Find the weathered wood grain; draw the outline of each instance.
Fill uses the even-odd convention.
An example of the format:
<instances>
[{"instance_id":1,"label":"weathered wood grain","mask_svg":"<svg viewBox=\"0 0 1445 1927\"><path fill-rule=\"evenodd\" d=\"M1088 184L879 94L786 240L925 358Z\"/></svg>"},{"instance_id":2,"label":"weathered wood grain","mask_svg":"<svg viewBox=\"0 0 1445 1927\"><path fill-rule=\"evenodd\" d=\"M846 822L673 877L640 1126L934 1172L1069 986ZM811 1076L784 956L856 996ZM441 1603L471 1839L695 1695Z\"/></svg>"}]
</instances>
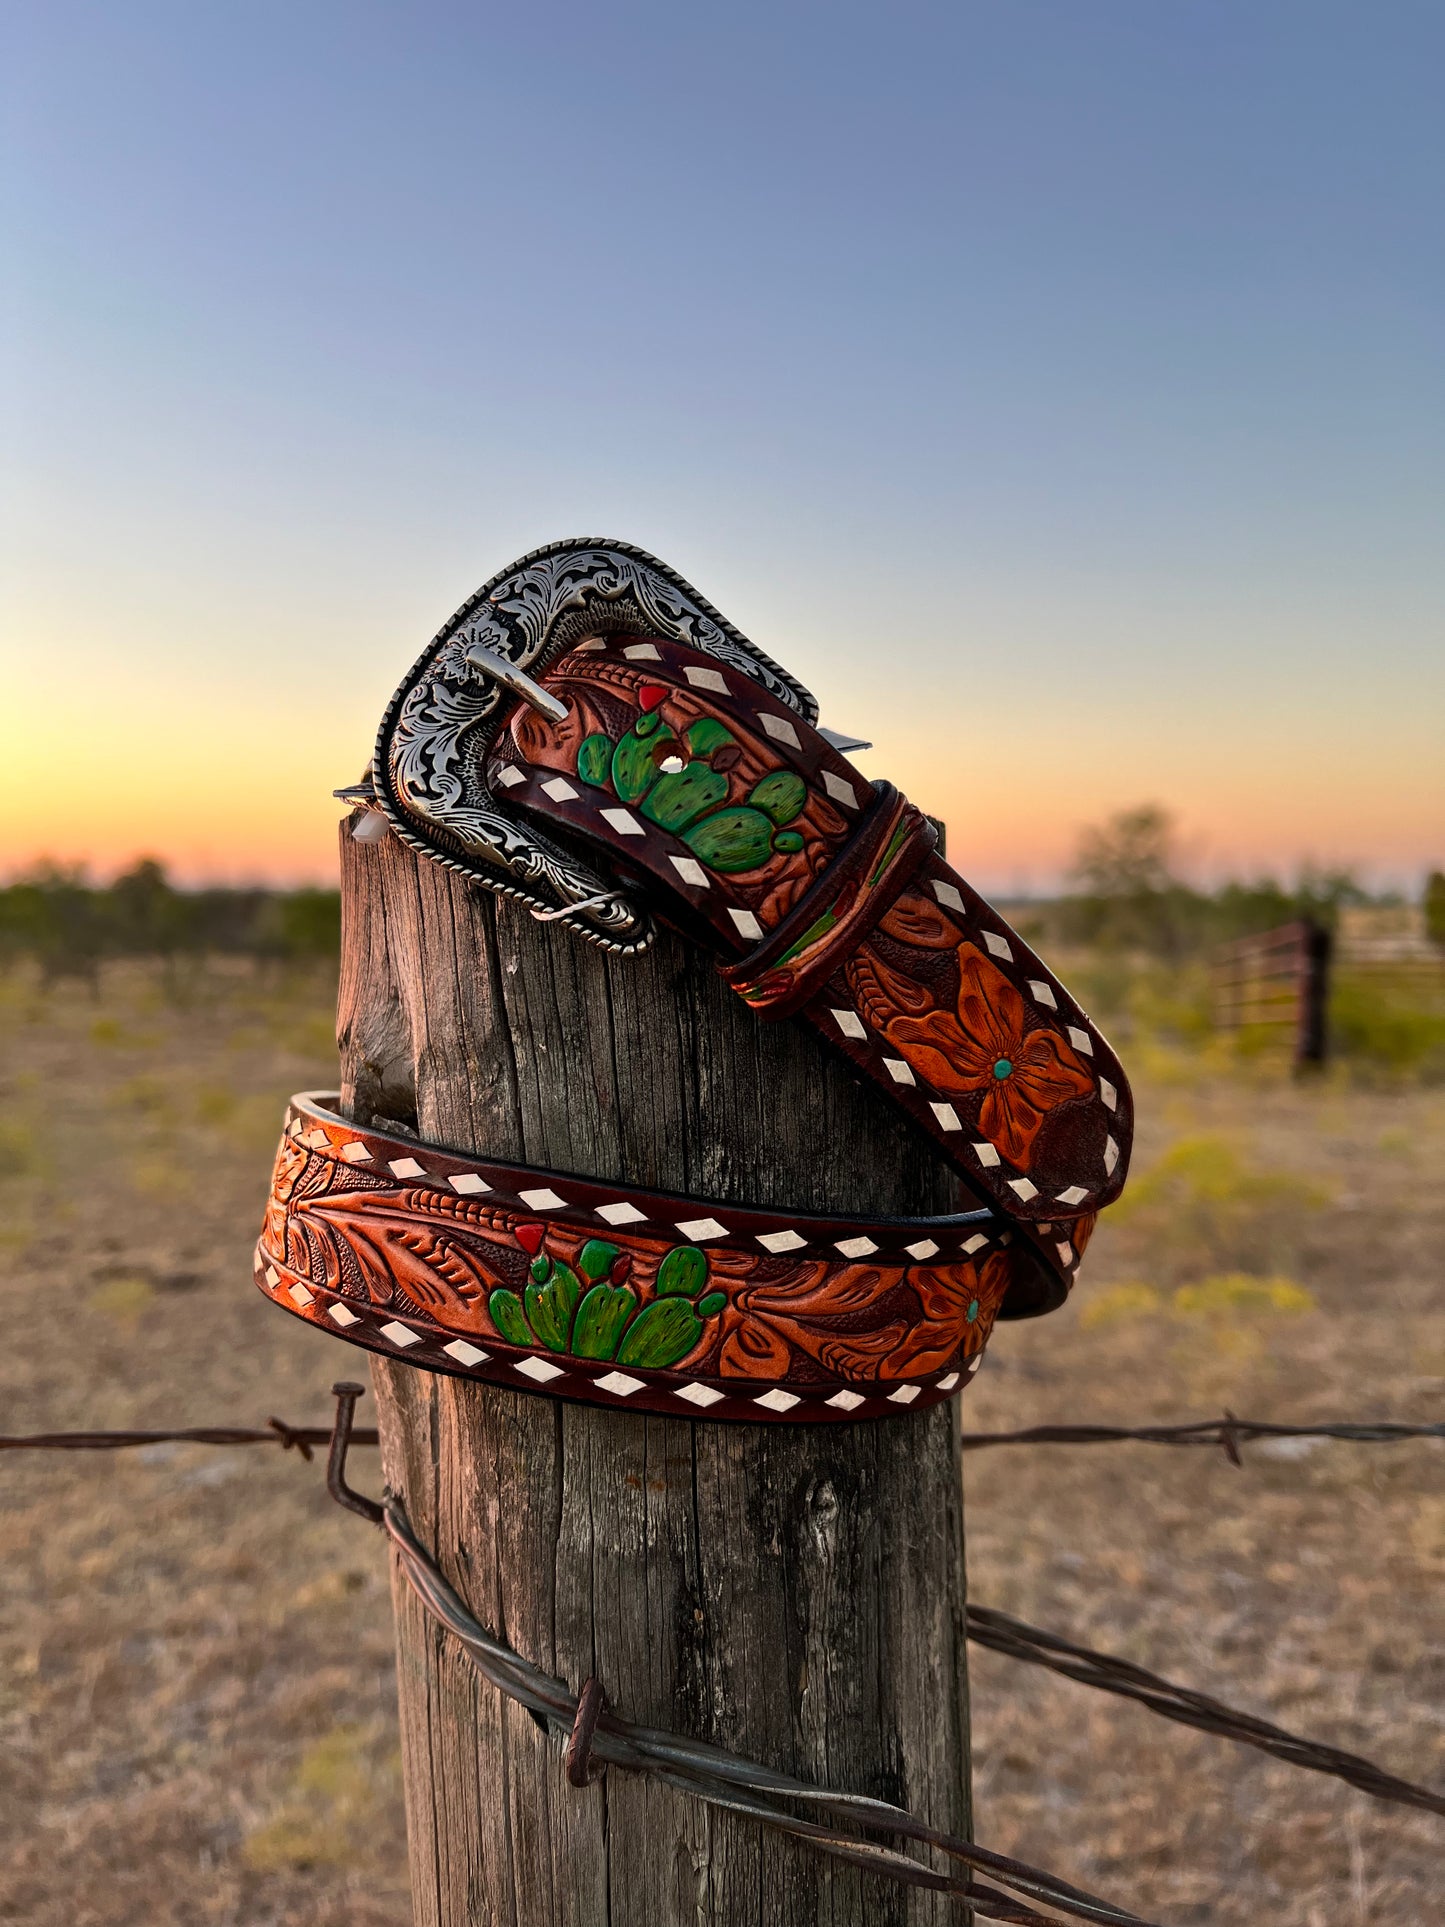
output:
<instances>
[{"instance_id":1,"label":"weathered wood grain","mask_svg":"<svg viewBox=\"0 0 1445 1927\"><path fill-rule=\"evenodd\" d=\"M603 1412L373 1361L385 1478L471 1607L536 1662L578 1684L593 1671L628 1717L706 1737L807 1777L896 1799L955 1831L968 1829L963 1537L955 1404L889 1421L819 1428L731 1426ZM825 1209L948 1210L951 1183L924 1146L801 1026L758 1024L695 949L665 934L643 958L615 959L418 859L394 838L359 845L343 832L343 969L339 1021L345 1104L357 1118L391 1117L444 1144L717 1197ZM401 1719L416 1927L864 1927L950 1918L937 1897L904 1893L616 1770L583 1794L566 1785L560 1749L481 1679L395 1582Z\"/></svg>"}]
</instances>

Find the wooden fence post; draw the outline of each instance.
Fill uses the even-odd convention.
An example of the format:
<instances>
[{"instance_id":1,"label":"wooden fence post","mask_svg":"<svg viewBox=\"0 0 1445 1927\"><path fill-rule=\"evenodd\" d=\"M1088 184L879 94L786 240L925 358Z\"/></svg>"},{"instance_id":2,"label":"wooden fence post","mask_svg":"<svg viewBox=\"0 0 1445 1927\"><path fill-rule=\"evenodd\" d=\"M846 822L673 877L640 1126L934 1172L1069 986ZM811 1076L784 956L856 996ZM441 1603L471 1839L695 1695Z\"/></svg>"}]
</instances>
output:
<instances>
[{"instance_id":1,"label":"wooden fence post","mask_svg":"<svg viewBox=\"0 0 1445 1927\"><path fill-rule=\"evenodd\" d=\"M727 1425L599 1410L372 1360L386 1483L403 1497L418 1535L481 1619L574 1687L593 1672L625 1716L719 1742L809 1779L902 1802L938 1826L966 1833L969 1817L962 1506L955 1402L897 1419L828 1427ZM952 1179L915 1134L799 1024L761 1025L719 979L711 959L664 931L646 955L615 959L418 857L393 837L359 844L343 828L342 1107L359 1123L388 1118L457 1148L738 1201L846 1211L954 1209ZM394 1579L404 1772L416 1927L804 1927L878 1927L961 1918L945 1901L831 1864L802 1846L616 1769L584 1793L567 1786L560 1749L488 1685Z\"/></svg>"}]
</instances>

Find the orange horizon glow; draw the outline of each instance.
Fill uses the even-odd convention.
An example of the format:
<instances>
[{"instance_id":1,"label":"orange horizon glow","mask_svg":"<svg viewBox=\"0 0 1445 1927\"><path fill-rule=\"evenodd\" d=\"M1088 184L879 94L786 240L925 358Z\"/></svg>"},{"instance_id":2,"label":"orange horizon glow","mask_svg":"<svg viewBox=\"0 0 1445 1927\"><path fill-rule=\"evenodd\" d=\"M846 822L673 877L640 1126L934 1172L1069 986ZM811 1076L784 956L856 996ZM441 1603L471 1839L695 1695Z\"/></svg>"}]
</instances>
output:
<instances>
[{"instance_id":1,"label":"orange horizon glow","mask_svg":"<svg viewBox=\"0 0 1445 1927\"><path fill-rule=\"evenodd\" d=\"M855 759L869 777L886 774L948 825L950 858L983 888L1027 894L1057 888L1069 868L1081 829L1144 801L1162 804L1176 820L1181 870L1193 879L1296 875L1304 865L1351 870L1367 881L1412 887L1425 870L1445 864L1445 837L1430 840L1436 779L1425 764L1385 785L1341 785L1327 770L1237 765L1223 794L1216 775L1167 744L1134 754L1121 772L1060 753L1024 783L1007 753L973 754L964 772L931 730L915 726L894 732L880 726L878 747ZM78 744L59 784L43 738L7 745L0 870L8 878L48 861L107 879L146 857L158 859L179 884L331 884L337 876L336 829L346 810L329 792L360 774L370 736L347 719L311 717L304 727L235 711L173 735L163 756L105 757L100 742Z\"/></svg>"},{"instance_id":2,"label":"orange horizon glow","mask_svg":"<svg viewBox=\"0 0 1445 1927\"><path fill-rule=\"evenodd\" d=\"M886 777L948 825L950 859L986 893L1029 895L1059 888L1083 829L1140 803L1159 803L1175 817L1182 873L1197 880L1296 875L1303 866L1351 870L1370 886L1416 889L1428 870L1445 866L1445 764L1434 703L1407 700L1413 640L1394 668L1360 683L1343 663L1315 682L1303 712L1289 655L1274 640L1251 653L1247 635L1191 681L1188 660L1203 657L1207 634L1181 634L1151 682L1131 635L1146 619L1128 609L1100 635L1063 609L997 600L943 634L916 633L882 650L862 623L847 631L824 611L800 623L769 585L743 582L739 612L751 632L819 694L823 722L875 740L856 762L868 778ZM412 609L306 611L263 626L241 601L217 611L193 582L179 607L109 613L99 638L71 608L36 602L27 613L31 641L10 681L15 698L0 725L0 875L11 876L46 860L107 876L154 856L182 883L331 883L337 875L335 788L355 781L367 761L384 704L430 628ZM1122 633L1136 653L1110 656Z\"/></svg>"}]
</instances>

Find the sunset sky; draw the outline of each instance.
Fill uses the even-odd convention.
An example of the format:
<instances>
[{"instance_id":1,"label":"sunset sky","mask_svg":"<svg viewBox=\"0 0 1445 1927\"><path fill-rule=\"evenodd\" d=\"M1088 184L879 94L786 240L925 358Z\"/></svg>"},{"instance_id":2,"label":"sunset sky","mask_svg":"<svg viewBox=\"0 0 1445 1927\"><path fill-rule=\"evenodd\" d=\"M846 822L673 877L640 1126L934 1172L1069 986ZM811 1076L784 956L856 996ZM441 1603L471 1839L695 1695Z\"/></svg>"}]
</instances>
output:
<instances>
[{"instance_id":1,"label":"sunset sky","mask_svg":"<svg viewBox=\"0 0 1445 1927\"><path fill-rule=\"evenodd\" d=\"M949 820L951 854L981 887L1011 892L1056 884L1081 825L1145 799L1173 809L1200 874L1340 863L1405 886L1445 859L1445 116L1445 9L1395 0L1011 0L1009 5L681 5L69 4L12 11L4 45L3 395L5 679L0 765L0 872L49 856L107 870L151 852L186 878L330 878L339 785L357 777L390 689L452 607L519 552L564 534L616 535L657 552L820 695L825 722L875 738L861 764Z\"/></svg>"}]
</instances>

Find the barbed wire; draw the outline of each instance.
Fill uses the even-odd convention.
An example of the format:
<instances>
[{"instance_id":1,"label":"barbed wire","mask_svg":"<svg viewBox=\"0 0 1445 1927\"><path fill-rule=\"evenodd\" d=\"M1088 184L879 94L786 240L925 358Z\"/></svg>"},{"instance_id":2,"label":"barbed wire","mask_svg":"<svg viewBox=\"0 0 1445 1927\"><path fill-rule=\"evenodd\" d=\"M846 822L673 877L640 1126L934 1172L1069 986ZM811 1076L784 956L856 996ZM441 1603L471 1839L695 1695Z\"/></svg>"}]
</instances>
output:
<instances>
[{"instance_id":1,"label":"barbed wire","mask_svg":"<svg viewBox=\"0 0 1445 1927\"><path fill-rule=\"evenodd\" d=\"M1390 1421L1336 1422L1300 1425L1242 1419L1227 1411L1222 1418L1178 1424L1128 1427L1094 1424L1054 1424L1001 1432L963 1432L961 1436L964 1451L994 1446L1048 1444L1081 1445L1130 1441L1179 1446L1221 1447L1234 1465L1240 1465L1239 1445L1261 1439L1324 1439L1362 1443L1389 1443L1428 1438L1445 1440L1445 1423L1407 1423Z\"/></svg>"},{"instance_id":2,"label":"barbed wire","mask_svg":"<svg viewBox=\"0 0 1445 1927\"><path fill-rule=\"evenodd\" d=\"M1445 1795L1391 1774L1361 1756L1301 1736L1113 1655L1105 1654L991 1608L969 1604L965 1613L968 1639L1016 1659L1045 1667L1081 1684L1134 1700L1157 1714L1231 1741L1251 1746L1303 1768L1336 1777L1376 1798L1445 1815ZM1371 1421L1300 1426L1240 1419L1227 1412L1223 1419L1132 1428L1085 1425L1040 1426L1011 1432L962 1434L965 1449L997 1445L1102 1443L1124 1441L1221 1447L1240 1465L1239 1445L1259 1438L1318 1438L1363 1443L1391 1443L1420 1438L1445 1438L1445 1425ZM338 1388L338 1423L332 1427L297 1426L272 1416L264 1428L211 1427L0 1435L0 1448L81 1451L120 1449L166 1443L225 1445L273 1444L311 1460L315 1447L330 1446L333 1462L341 1439L341 1467L350 1446L378 1444L377 1429L356 1427L350 1420L359 1388L349 1388L349 1405ZM348 1492L341 1474L328 1467L328 1483L334 1496L385 1528L400 1551L414 1590L424 1581L446 1590L423 1596L424 1601L448 1599L473 1627L477 1626L406 1529L409 1552L375 1503ZM1047 1922L1026 1909L988 1915L1000 1921ZM975 1883L965 1897L982 1913L985 1897ZM841 1839L824 1831L817 1837L834 1851ZM758 1782L753 1794L782 1789ZM344 1404L347 1418L343 1437L340 1416Z\"/></svg>"},{"instance_id":3,"label":"barbed wire","mask_svg":"<svg viewBox=\"0 0 1445 1927\"><path fill-rule=\"evenodd\" d=\"M104 1451L171 1443L193 1443L223 1446L267 1444L298 1450L308 1462L315 1448L328 1446L333 1427L295 1426L272 1416L263 1428L227 1427L200 1427L145 1430L99 1430L8 1435L0 1435L0 1450ZM375 1428L356 1428L351 1443L374 1446L380 1442Z\"/></svg>"},{"instance_id":4,"label":"barbed wire","mask_svg":"<svg viewBox=\"0 0 1445 1927\"><path fill-rule=\"evenodd\" d=\"M1037 1868L934 1827L887 1801L816 1786L711 1744L628 1721L607 1707L599 1681L590 1678L576 1694L482 1627L417 1540L402 1505L392 1497L379 1503L349 1488L344 1472L360 1384L336 1384L337 1416L328 1456L327 1485L334 1499L382 1529L397 1554L404 1578L428 1614L459 1641L480 1673L503 1693L523 1706L550 1736L566 1744L566 1776L576 1788L588 1785L594 1763L640 1773L715 1806L804 1841L837 1860L970 1905L976 1918L1029 1927L1059 1927L1059 1917L1100 1927L1157 1927L1139 1916ZM789 1812L782 1799L840 1821L928 1846L967 1869L963 1877L936 1868L856 1831Z\"/></svg>"},{"instance_id":5,"label":"barbed wire","mask_svg":"<svg viewBox=\"0 0 1445 1927\"><path fill-rule=\"evenodd\" d=\"M416 1540L402 1506L389 1499L376 1520L399 1555L404 1577L429 1614L458 1639L483 1677L526 1708L550 1736L567 1742L569 1779L585 1786L594 1761L647 1775L694 1797L810 1843L835 1859L971 1904L977 1917L1029 1927L1057 1927L1057 1915L1106 1927L1153 1927L1138 1916L1041 1870L931 1827L904 1810L872 1797L820 1788L708 1744L629 1722L607 1709L595 1681L589 1680L577 1696L481 1627ZM861 1834L795 1815L774 1802L781 1798L934 1848L970 1870L964 1879L944 1873ZM981 1884L973 1875L982 1873L1015 1895ZM1029 1900L1051 1908L1052 1914L1039 1913Z\"/></svg>"},{"instance_id":6,"label":"barbed wire","mask_svg":"<svg viewBox=\"0 0 1445 1927\"><path fill-rule=\"evenodd\" d=\"M972 1605L965 1607L968 1639L1006 1655L1040 1665L1089 1686L1135 1700L1156 1713L1226 1739L1253 1746L1297 1766L1336 1777L1381 1800L1408 1805L1445 1815L1445 1795L1389 1774L1362 1757L1328 1745L1311 1741L1112 1655L1103 1654L990 1608Z\"/></svg>"},{"instance_id":7,"label":"barbed wire","mask_svg":"<svg viewBox=\"0 0 1445 1927\"><path fill-rule=\"evenodd\" d=\"M1315 1439L1382 1444L1421 1439L1445 1440L1445 1423L1410 1423L1390 1421L1330 1422L1300 1425L1245 1419L1226 1413L1222 1418L1177 1424L1128 1427L1078 1423L1045 1425L1005 1432L962 1432L961 1439L964 1451L996 1446L1141 1442L1178 1446L1220 1447L1237 1465L1239 1445L1263 1439ZM276 1444L311 1458L313 1448L326 1446L331 1436L331 1427L294 1425L272 1416L263 1428L201 1427L146 1430L98 1430L0 1435L0 1450L36 1449L85 1451L121 1449L164 1443L227 1445ZM375 1428L355 1428L351 1444L375 1446L379 1438Z\"/></svg>"}]
</instances>

